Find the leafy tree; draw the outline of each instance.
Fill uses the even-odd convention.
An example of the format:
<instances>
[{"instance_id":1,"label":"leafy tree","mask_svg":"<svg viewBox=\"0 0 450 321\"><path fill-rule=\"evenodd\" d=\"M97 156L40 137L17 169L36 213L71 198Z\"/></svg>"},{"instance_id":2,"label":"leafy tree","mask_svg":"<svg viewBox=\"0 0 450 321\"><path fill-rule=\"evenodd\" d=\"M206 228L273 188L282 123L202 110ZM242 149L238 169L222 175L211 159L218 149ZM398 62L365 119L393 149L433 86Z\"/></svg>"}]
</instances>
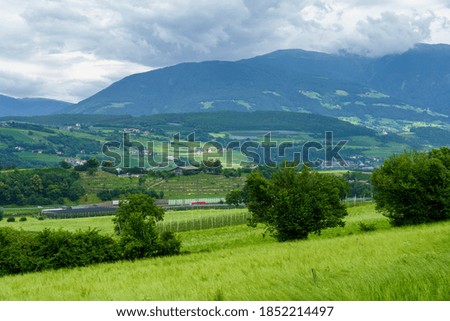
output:
<instances>
[{"instance_id":1,"label":"leafy tree","mask_svg":"<svg viewBox=\"0 0 450 321\"><path fill-rule=\"evenodd\" d=\"M124 258L131 260L159 255L175 254L179 252L180 246L180 242L175 238L173 234L165 234L160 236L156 228L156 222L163 220L164 213L164 209L156 205L154 198L144 194L127 195L127 200L121 201L114 220L115 228L116 233L121 237L119 243L121 247Z\"/></svg>"},{"instance_id":2,"label":"leafy tree","mask_svg":"<svg viewBox=\"0 0 450 321\"><path fill-rule=\"evenodd\" d=\"M350 187L350 191L349 196L352 197L356 196L357 197L371 197L373 193L372 191L372 187L369 183L359 182L351 182L349 183Z\"/></svg>"},{"instance_id":3,"label":"leafy tree","mask_svg":"<svg viewBox=\"0 0 450 321\"><path fill-rule=\"evenodd\" d=\"M63 160L59 163L61 167L61 168L65 169L69 169L73 166L72 165L64 160Z\"/></svg>"},{"instance_id":4,"label":"leafy tree","mask_svg":"<svg viewBox=\"0 0 450 321\"><path fill-rule=\"evenodd\" d=\"M80 199L84 194L85 196L85 191L80 182L74 182L70 190L68 191L67 196L68 197L70 201L76 201Z\"/></svg>"},{"instance_id":5,"label":"leafy tree","mask_svg":"<svg viewBox=\"0 0 450 321\"><path fill-rule=\"evenodd\" d=\"M252 215L249 225L254 226L258 223L264 223L267 231L280 241L286 241L298 239L306 239L309 233L320 234L321 230L329 227L344 226L342 219L347 213L344 205L341 201L346 194L345 181L335 176L327 174L320 174L304 166L300 173L296 173L294 168L281 168L267 180L260 171L253 171L247 178L246 184L247 196L247 205Z\"/></svg>"},{"instance_id":6,"label":"leafy tree","mask_svg":"<svg viewBox=\"0 0 450 321\"><path fill-rule=\"evenodd\" d=\"M446 220L450 218L450 150L447 146L427 152L406 152L400 155L389 157L379 169L374 170L371 180L375 191L374 197L377 209L390 219L392 225L397 226L417 224L435 221Z\"/></svg>"},{"instance_id":7,"label":"leafy tree","mask_svg":"<svg viewBox=\"0 0 450 321\"><path fill-rule=\"evenodd\" d=\"M98 168L100 164L99 160L95 158L91 158L86 161L86 164L89 169L90 168Z\"/></svg>"},{"instance_id":8,"label":"leafy tree","mask_svg":"<svg viewBox=\"0 0 450 321\"><path fill-rule=\"evenodd\" d=\"M237 207L238 206L244 201L244 195L243 191L239 190L232 190L226 195L225 200L227 204L231 206L233 205Z\"/></svg>"},{"instance_id":9,"label":"leafy tree","mask_svg":"<svg viewBox=\"0 0 450 321\"><path fill-rule=\"evenodd\" d=\"M241 173L242 173L240 168L236 169L232 168L231 169L227 168L225 169L223 169L222 173L224 177L228 178L231 177L241 177Z\"/></svg>"},{"instance_id":10,"label":"leafy tree","mask_svg":"<svg viewBox=\"0 0 450 321\"><path fill-rule=\"evenodd\" d=\"M222 174L222 169L223 167L220 160L216 159L217 160L204 160L201 165L201 169L205 172L207 173L211 173L215 175L219 175Z\"/></svg>"},{"instance_id":11,"label":"leafy tree","mask_svg":"<svg viewBox=\"0 0 450 321\"><path fill-rule=\"evenodd\" d=\"M42 180L39 175L38 176L37 174L33 176L31 180L31 185L34 191L39 193L43 191L44 187L43 188Z\"/></svg>"}]
</instances>

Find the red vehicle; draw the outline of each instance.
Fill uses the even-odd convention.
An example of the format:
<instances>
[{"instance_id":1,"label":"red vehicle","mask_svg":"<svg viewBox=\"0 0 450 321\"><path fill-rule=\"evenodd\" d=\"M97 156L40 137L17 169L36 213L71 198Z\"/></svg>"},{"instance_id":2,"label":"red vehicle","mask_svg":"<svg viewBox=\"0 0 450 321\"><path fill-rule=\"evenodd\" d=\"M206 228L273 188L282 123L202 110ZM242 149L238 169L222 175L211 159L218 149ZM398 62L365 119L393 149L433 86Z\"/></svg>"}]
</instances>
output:
<instances>
[{"instance_id":1,"label":"red vehicle","mask_svg":"<svg viewBox=\"0 0 450 321\"><path fill-rule=\"evenodd\" d=\"M196 202L192 202L191 205L206 205L206 202L204 201L200 201Z\"/></svg>"}]
</instances>

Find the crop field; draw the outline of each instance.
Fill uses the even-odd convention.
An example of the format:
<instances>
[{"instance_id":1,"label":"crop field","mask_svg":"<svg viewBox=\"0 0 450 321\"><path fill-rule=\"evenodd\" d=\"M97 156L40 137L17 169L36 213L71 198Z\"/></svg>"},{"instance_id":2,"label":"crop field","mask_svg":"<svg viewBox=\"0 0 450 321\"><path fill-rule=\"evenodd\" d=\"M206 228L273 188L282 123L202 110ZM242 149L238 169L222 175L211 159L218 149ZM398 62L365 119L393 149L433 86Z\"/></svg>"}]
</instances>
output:
<instances>
[{"instance_id":1,"label":"crop field","mask_svg":"<svg viewBox=\"0 0 450 321\"><path fill-rule=\"evenodd\" d=\"M224 197L230 190L242 188L245 183L245 176L239 177L233 177L227 178L222 176L205 174L198 174L196 175L171 177L166 180L148 177L142 186L148 188L153 189L158 192L163 191L165 199L170 199L189 198L195 196L195 198L216 197ZM119 177L109 173L99 172L93 176L89 176L83 172L82 177L82 184L88 195L90 201L95 200L99 201L95 194L99 191L105 189L113 189L119 187L127 187L138 186L138 178L128 177Z\"/></svg>"},{"instance_id":2,"label":"crop field","mask_svg":"<svg viewBox=\"0 0 450 321\"><path fill-rule=\"evenodd\" d=\"M346 227L326 230L320 236L312 235L308 240L293 242L279 243L269 236L263 237L263 227L251 228L244 224L179 232L184 255L110 264L102 264L81 268L42 272L1 278L0 300L237 300L450 300L450 274L447 269L450 264L450 222L402 228L391 228L386 219L374 210L373 204L349 208ZM46 227L72 230L98 227L102 233L112 234L113 228L111 217L40 221L31 219L25 222L6 223L2 221L0 225L37 231ZM242 209L229 210L204 210L172 212L166 213L166 223L182 222L193 218L206 218L244 214ZM374 231L366 232L359 227L361 222L374 225Z\"/></svg>"},{"instance_id":3,"label":"crop field","mask_svg":"<svg viewBox=\"0 0 450 321\"><path fill-rule=\"evenodd\" d=\"M106 189L113 189L119 187L123 187L138 186L138 179L130 177L121 177L105 172L100 171L91 176L86 173L80 173L82 178L81 183L85 189L87 194L96 194L98 191Z\"/></svg>"},{"instance_id":4,"label":"crop field","mask_svg":"<svg viewBox=\"0 0 450 321\"><path fill-rule=\"evenodd\" d=\"M164 192L164 198L168 199L187 198L194 196L197 198L212 197L223 197L230 191L234 189L241 189L245 183L245 177L232 177L228 178L221 176L217 176L205 174L196 174L198 175L186 176L179 176L163 181L158 184L155 184L153 188L158 191L160 190Z\"/></svg>"}]
</instances>

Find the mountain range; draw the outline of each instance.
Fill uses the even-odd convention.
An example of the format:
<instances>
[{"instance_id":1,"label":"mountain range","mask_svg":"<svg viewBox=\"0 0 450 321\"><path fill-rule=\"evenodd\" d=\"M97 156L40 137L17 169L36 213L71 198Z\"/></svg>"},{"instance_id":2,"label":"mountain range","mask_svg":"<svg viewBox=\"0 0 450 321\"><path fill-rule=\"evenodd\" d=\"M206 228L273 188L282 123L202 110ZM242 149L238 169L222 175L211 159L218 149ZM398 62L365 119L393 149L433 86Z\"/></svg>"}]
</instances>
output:
<instances>
[{"instance_id":1,"label":"mountain range","mask_svg":"<svg viewBox=\"0 0 450 321\"><path fill-rule=\"evenodd\" d=\"M404 53L374 58L354 55L346 53L330 54L300 50L282 50L248 59L236 61L209 61L197 63L184 63L126 77L77 104L48 108L47 113L134 115L146 115L166 113L187 113L229 110L234 111L258 111L277 110L312 113L336 117L357 124L379 129L399 129L419 123L449 128L450 120L450 45L431 45L419 44ZM6 114L3 104L0 99L0 115ZM15 112L32 113L16 107Z\"/></svg>"},{"instance_id":2,"label":"mountain range","mask_svg":"<svg viewBox=\"0 0 450 321\"><path fill-rule=\"evenodd\" d=\"M55 114L60 113L72 104L67 102L55 100L40 98L15 98L3 95L0 95L0 116L33 116Z\"/></svg>"}]
</instances>

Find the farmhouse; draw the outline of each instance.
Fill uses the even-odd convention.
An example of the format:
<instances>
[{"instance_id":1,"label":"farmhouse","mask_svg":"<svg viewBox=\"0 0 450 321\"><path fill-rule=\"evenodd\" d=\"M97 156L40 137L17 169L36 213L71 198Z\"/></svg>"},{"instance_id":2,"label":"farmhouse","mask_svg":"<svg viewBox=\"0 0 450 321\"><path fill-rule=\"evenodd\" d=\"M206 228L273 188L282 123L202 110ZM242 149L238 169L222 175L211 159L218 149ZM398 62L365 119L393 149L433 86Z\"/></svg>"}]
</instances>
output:
<instances>
[{"instance_id":1,"label":"farmhouse","mask_svg":"<svg viewBox=\"0 0 450 321\"><path fill-rule=\"evenodd\" d=\"M183 175L188 172L193 173L191 172L196 172L200 170L200 168L193 166L177 166L170 171L174 172L177 175Z\"/></svg>"}]
</instances>

